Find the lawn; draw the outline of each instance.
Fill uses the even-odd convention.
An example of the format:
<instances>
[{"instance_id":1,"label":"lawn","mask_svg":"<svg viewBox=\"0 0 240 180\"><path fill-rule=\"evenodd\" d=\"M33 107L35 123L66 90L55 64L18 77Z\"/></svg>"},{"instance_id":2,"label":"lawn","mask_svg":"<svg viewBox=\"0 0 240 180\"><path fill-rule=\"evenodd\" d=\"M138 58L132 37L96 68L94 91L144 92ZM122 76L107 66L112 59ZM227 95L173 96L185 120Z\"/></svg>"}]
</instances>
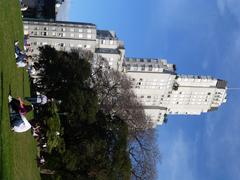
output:
<instances>
[{"instance_id":1,"label":"lawn","mask_svg":"<svg viewBox=\"0 0 240 180\"><path fill-rule=\"evenodd\" d=\"M8 101L7 97L10 90L13 96L20 96L22 97L30 95L30 89L28 77L26 71L23 69L17 69L15 62L14 49L13 43L17 38L20 42L21 45L23 41L23 28L20 8L19 7L19 0L0 0L0 179L3 180L36 180L40 179L39 168L38 170L36 160L36 155L37 151L35 142L30 132L19 134L14 133L10 130L9 119L8 105Z\"/></svg>"}]
</instances>

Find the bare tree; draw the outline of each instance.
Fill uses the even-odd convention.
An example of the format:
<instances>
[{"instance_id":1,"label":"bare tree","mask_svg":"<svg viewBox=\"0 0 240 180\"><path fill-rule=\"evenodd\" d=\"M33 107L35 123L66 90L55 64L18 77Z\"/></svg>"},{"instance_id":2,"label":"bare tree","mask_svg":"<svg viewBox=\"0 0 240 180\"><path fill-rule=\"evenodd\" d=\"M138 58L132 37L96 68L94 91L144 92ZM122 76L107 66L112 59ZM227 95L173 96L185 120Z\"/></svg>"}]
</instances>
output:
<instances>
[{"instance_id":1,"label":"bare tree","mask_svg":"<svg viewBox=\"0 0 240 180\"><path fill-rule=\"evenodd\" d=\"M129 130L129 145L128 151L131 159L132 165L132 175L133 179L148 179L146 180L154 179L156 174L156 162L160 160L158 148L156 144L155 131L152 127L152 123L145 114L142 104L138 100L132 89L132 84L129 78L124 74L118 71L115 71L109 67L108 62L103 58L95 59L95 63L93 67L92 77L93 87L98 93L100 102L100 106L103 111L110 113L115 116L117 116L124 120L128 124Z\"/></svg>"}]
</instances>

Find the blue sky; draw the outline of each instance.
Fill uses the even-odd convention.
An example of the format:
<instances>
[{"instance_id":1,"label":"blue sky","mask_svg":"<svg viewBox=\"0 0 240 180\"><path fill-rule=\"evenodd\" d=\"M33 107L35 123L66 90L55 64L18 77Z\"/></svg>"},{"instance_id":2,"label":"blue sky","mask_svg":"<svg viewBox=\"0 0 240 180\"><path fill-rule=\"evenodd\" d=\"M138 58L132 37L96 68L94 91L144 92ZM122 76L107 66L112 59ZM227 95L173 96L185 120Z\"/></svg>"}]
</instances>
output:
<instances>
[{"instance_id":1,"label":"blue sky","mask_svg":"<svg viewBox=\"0 0 240 180\"><path fill-rule=\"evenodd\" d=\"M149 0L141 1L133 0L129 1L125 0L118 0L114 1L106 0L97 1L91 0L84 1L76 0L67 0L61 17L66 20L96 23L98 29L104 29L115 30L119 38L125 41L126 52L127 56L134 57L157 57L166 58L169 62L177 64L177 72L183 74L191 74L210 75L218 78L228 80L228 87L240 87L239 81L240 73L240 0L215 0L211 1L205 0ZM240 179L240 160L239 156L240 148L240 110L240 91L229 90L228 95L228 102L220 107L218 111L198 116L169 116L168 124L157 128L158 142L162 157L161 163L158 166L158 179L169 180L183 179L184 180L233 180Z\"/></svg>"}]
</instances>

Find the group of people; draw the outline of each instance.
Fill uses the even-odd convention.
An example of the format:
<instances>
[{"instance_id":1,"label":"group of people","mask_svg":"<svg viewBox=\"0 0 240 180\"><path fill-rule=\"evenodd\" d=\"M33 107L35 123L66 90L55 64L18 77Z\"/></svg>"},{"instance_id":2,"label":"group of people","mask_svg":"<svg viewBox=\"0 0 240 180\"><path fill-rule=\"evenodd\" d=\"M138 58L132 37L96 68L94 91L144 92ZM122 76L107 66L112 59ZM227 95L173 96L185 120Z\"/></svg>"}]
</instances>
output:
<instances>
[{"instance_id":1,"label":"group of people","mask_svg":"<svg viewBox=\"0 0 240 180\"><path fill-rule=\"evenodd\" d=\"M15 55L16 60L16 64L18 68L25 67L26 67L29 75L31 77L35 76L37 73L36 69L35 69L33 60L32 55L33 50L30 45L27 41L28 37L28 35L25 35L24 38L24 49L22 50L19 46L19 41L15 41L14 43Z\"/></svg>"},{"instance_id":2,"label":"group of people","mask_svg":"<svg viewBox=\"0 0 240 180\"><path fill-rule=\"evenodd\" d=\"M9 93L8 100L9 100L10 112L10 122L11 128L14 132L19 133L25 132L31 129L33 137L36 139L38 147L40 148L40 155L41 156L37 157L38 166L41 166L45 164L45 160L41 152L47 149L47 140L45 136L42 132L39 122L35 122L35 124L33 119L30 123L27 119L25 115L29 112L40 105L44 105L48 102L52 101L52 99L48 99L45 95L37 94L37 96L35 97L25 97L24 100L20 97L16 98L12 97ZM25 101L29 101L26 104ZM59 133L55 135L60 135L60 133Z\"/></svg>"},{"instance_id":3,"label":"group of people","mask_svg":"<svg viewBox=\"0 0 240 180\"><path fill-rule=\"evenodd\" d=\"M31 57L32 56L28 56L25 51L20 49L19 45L19 41L15 41L14 43L15 53L16 63L17 67L25 67L27 66L29 61L30 61Z\"/></svg>"},{"instance_id":4,"label":"group of people","mask_svg":"<svg viewBox=\"0 0 240 180\"><path fill-rule=\"evenodd\" d=\"M10 109L10 119L11 119L10 123L13 131L19 133L28 131L32 126L27 119L25 115L29 112L33 110L34 106L36 106L40 104L46 104L48 100L46 96L44 95L39 95L35 97L29 97L23 98L30 103L26 104L24 101L24 100L19 97L17 98L13 98L10 94L8 97Z\"/></svg>"},{"instance_id":5,"label":"group of people","mask_svg":"<svg viewBox=\"0 0 240 180\"><path fill-rule=\"evenodd\" d=\"M28 6L23 3L23 0L19 0L20 4L21 11L26 11L28 8Z\"/></svg>"}]
</instances>

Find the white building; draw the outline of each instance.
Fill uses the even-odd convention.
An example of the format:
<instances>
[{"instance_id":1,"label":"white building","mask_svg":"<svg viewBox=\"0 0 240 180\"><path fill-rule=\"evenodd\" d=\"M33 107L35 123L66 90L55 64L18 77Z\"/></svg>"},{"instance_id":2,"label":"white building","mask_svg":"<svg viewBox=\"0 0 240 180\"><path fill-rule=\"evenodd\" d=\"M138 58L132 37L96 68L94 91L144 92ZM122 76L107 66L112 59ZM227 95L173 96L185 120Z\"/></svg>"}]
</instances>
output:
<instances>
[{"instance_id":1,"label":"white building","mask_svg":"<svg viewBox=\"0 0 240 180\"><path fill-rule=\"evenodd\" d=\"M166 63L166 60L156 59L128 58L126 58L125 65L126 63L127 73L132 79L134 91L144 106L147 115L148 115L155 125L160 124L160 126L164 122L166 115L170 114L193 115L198 115L205 112L216 110L222 103L226 102L226 89L227 91L226 81L215 79L209 76L176 75L175 69L175 65Z\"/></svg>"},{"instance_id":2,"label":"white building","mask_svg":"<svg viewBox=\"0 0 240 180\"><path fill-rule=\"evenodd\" d=\"M58 50L68 51L74 48L79 48L93 52L97 56L101 56L107 59L111 67L117 70L121 70L125 54L125 50L123 42L117 39L115 32L106 30L97 30L95 25L90 23L73 22L57 21L35 20L31 19L24 19L24 34L29 36L29 42L31 46L36 54L38 53L38 47L45 45L49 45L53 47Z\"/></svg>"},{"instance_id":3,"label":"white building","mask_svg":"<svg viewBox=\"0 0 240 180\"><path fill-rule=\"evenodd\" d=\"M227 88L225 81L206 76L176 75L176 66L173 64L168 64L166 60L162 59L138 58L125 58L125 51L123 42L118 39L115 32L106 30L97 30L95 25L90 23L81 23L54 21L24 20L24 33L29 35L29 42L37 54L38 52L37 47L44 45L50 45L54 47L58 50L68 51L72 48L81 48L93 52L96 57L101 56L108 60L109 64L113 69L126 72L131 77L133 84L133 88L136 94L143 105L146 113L150 118L154 125L163 124L168 114L200 115L199 114L217 109L222 103L226 102Z\"/></svg>"}]
</instances>

